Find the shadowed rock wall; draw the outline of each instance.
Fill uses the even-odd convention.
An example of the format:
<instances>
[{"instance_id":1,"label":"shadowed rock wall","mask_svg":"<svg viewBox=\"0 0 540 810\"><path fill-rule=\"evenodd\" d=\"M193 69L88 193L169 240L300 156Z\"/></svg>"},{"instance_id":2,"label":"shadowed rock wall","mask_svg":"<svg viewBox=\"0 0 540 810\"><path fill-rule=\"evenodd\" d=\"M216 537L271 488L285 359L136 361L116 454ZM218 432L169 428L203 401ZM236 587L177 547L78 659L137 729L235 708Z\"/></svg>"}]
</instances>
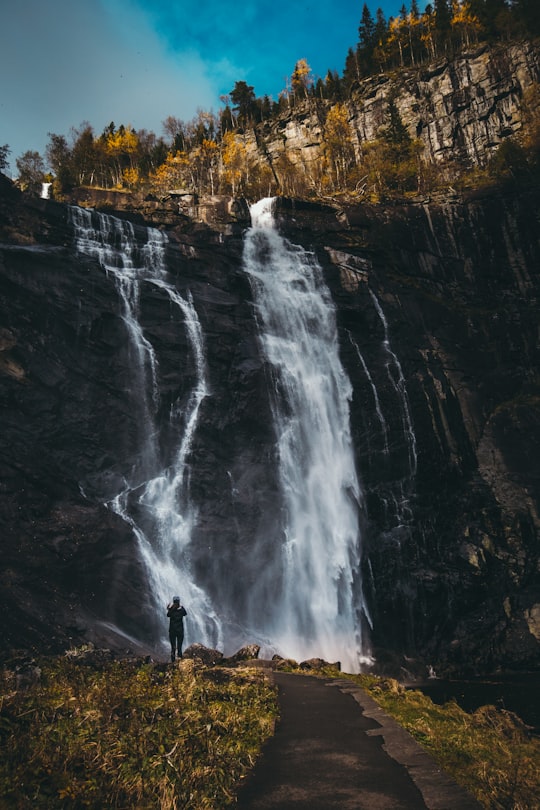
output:
<instances>
[{"instance_id":1,"label":"shadowed rock wall","mask_svg":"<svg viewBox=\"0 0 540 810\"><path fill-rule=\"evenodd\" d=\"M387 652L416 656L442 670L484 671L497 666L537 666L540 631L538 568L539 452L540 434L538 338L539 195L533 192L444 205L337 209L283 200L277 206L281 227L292 239L317 252L337 306L342 357L354 387L351 416L358 466L366 493L364 578L374 618L373 642L382 662ZM146 608L145 581L130 528L101 505L131 462L134 416L130 410L127 340L114 291L99 263L76 257L64 206L47 201L28 201L5 184L2 195L0 269L0 356L2 573L3 647L28 646L59 649L88 638L111 643L111 626L151 646L155 629ZM203 209L210 226L181 214L176 206L144 214L167 222L169 237L168 266L181 292L190 290L204 330L212 395L205 400L192 452L192 498L200 506L193 565L217 603L238 600L259 574L249 564L250 538L264 530L264 516L278 507L267 371L259 353L249 285L241 267L242 229L248 225L245 206L221 200ZM158 291L147 289L140 302L144 327L158 354L163 409L188 390L193 374L185 341L171 322L169 304ZM215 575L218 567L232 571L229 583Z\"/></svg>"},{"instance_id":2,"label":"shadowed rock wall","mask_svg":"<svg viewBox=\"0 0 540 810\"><path fill-rule=\"evenodd\" d=\"M538 544L540 496L539 299L539 258L538 195L532 192L521 196L497 195L464 203L371 209L365 206L343 212L341 219L351 228L317 238L336 273L332 285L341 323L343 352L354 386L352 414L359 464L368 492L368 538L375 625L374 640L386 647L422 648L423 657L458 669L532 665L538 658ZM375 293L386 316L391 347L399 359L405 379L417 454L416 473L411 476L403 413L388 377L388 356L381 358L382 328L368 289ZM374 413L372 384L388 423L389 453L382 453L380 424ZM359 347L372 380L357 359ZM396 509L391 500L405 500L407 508Z\"/></svg>"}]
</instances>

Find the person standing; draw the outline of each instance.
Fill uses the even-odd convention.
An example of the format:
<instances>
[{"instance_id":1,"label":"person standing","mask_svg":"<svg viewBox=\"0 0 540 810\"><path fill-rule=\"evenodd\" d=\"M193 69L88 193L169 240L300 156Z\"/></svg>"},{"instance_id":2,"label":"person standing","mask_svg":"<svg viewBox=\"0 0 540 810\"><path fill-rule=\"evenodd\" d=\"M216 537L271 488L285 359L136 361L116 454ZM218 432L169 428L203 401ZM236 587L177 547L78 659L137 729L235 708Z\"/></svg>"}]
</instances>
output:
<instances>
[{"instance_id":1,"label":"person standing","mask_svg":"<svg viewBox=\"0 0 540 810\"><path fill-rule=\"evenodd\" d=\"M169 617L169 636L171 647L171 661L174 662L176 658L176 654L178 651L178 657L182 659L182 648L184 636L184 630L183 619L187 614L185 608L181 605L179 596L174 596L172 601L167 608L167 617Z\"/></svg>"}]
</instances>

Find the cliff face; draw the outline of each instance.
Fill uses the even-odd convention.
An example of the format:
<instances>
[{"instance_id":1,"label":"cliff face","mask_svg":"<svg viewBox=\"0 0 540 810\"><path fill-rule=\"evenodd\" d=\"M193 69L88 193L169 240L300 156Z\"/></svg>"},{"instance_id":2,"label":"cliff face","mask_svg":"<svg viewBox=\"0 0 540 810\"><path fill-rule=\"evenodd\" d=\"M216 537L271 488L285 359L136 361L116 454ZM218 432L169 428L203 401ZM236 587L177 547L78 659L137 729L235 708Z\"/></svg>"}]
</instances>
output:
<instances>
[{"instance_id":1,"label":"cliff face","mask_svg":"<svg viewBox=\"0 0 540 810\"><path fill-rule=\"evenodd\" d=\"M374 618L373 645L381 662L386 652L411 654L442 670L478 671L538 665L540 633L540 594L538 584L540 398L538 322L539 195L532 193L435 206L336 209L284 200L277 206L281 228L292 240L317 252L337 308L341 355L353 387L351 419L357 464L366 495L364 585ZM129 470L137 425L131 404L126 339L118 298L99 262L76 255L64 205L15 197L3 206L3 235L0 264L0 404L2 413L0 513L3 525L2 605L5 631L3 646L60 647L86 639L109 640L110 625L150 645L158 629L149 611L146 580L130 527L103 505ZM202 211L212 227L179 215L177 206L145 211L147 217L169 222L168 267L180 292L190 291L204 332L211 394L205 399L191 454L192 498L198 505L193 566L217 603L242 610L242 594L259 576L250 564L249 545L278 506L268 372L260 353L249 283L241 267L242 229L248 226L246 205L216 200ZM172 324L170 301L149 286L140 300L143 326L158 355L163 408L187 391L194 373L185 339ZM225 581L217 569L232 572Z\"/></svg>"},{"instance_id":2,"label":"cliff face","mask_svg":"<svg viewBox=\"0 0 540 810\"><path fill-rule=\"evenodd\" d=\"M463 203L372 211L363 207L345 214L356 249L332 238L331 260L339 268L341 289L337 297L343 328L354 334L383 398L385 369L369 358L374 349L373 334L381 331L365 293L366 284L376 294L386 315L391 343L400 360L406 382L412 425L405 424L404 437L413 428L418 462L413 476L409 460L410 444L392 451L385 471L365 423L366 389L354 352L349 351L355 394L352 410L360 452L359 462L369 489L370 537L376 609L376 636L392 647L407 637L413 648L419 644L427 657L461 667L514 666L535 660L538 653L538 590L539 472L538 449L540 421L538 378L538 196L494 197ZM398 509L392 526L390 501L406 493L412 513ZM403 424L403 409L394 416Z\"/></svg>"},{"instance_id":3,"label":"cliff face","mask_svg":"<svg viewBox=\"0 0 540 810\"><path fill-rule=\"evenodd\" d=\"M540 97L534 90L540 79L540 50L538 42L524 42L519 44L491 47L484 45L471 50L452 60L442 60L429 66L370 77L356 84L347 103L352 136L358 159L364 142L377 139L380 128L389 124L388 102L392 98L411 137L420 139L423 144L422 156L427 161L437 163L451 161L466 165L485 165L497 148L506 138L520 134L530 116L537 114ZM273 164L283 155L293 163L307 168L316 166L321 157L326 102L311 102L304 103L277 121L261 127L257 141L247 132L246 139L252 155L265 155Z\"/></svg>"}]
</instances>

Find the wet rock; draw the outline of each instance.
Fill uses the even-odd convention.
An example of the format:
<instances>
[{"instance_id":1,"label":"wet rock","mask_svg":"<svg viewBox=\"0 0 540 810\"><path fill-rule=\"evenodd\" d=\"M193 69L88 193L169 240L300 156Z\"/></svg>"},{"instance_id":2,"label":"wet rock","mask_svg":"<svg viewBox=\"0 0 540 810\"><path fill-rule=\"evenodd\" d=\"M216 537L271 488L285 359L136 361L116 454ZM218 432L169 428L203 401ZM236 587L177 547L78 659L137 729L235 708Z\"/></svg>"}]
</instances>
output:
<instances>
[{"instance_id":1,"label":"wet rock","mask_svg":"<svg viewBox=\"0 0 540 810\"><path fill-rule=\"evenodd\" d=\"M350 419L357 464L363 486L364 587L374 624L372 639L375 651L389 650L400 663L404 654L432 665L438 673L485 671L498 666L531 667L539 663L538 535L540 531L539 288L540 240L538 229L540 194L535 190L427 205L336 207L279 202L281 228L317 253L336 306L342 360L351 381ZM79 646L90 640L98 646L127 647L126 635L151 648L163 627L155 618L136 538L129 525L105 506L135 464L138 429L131 402L126 333L116 294L99 262L75 256L65 206L47 200L30 201L0 179L0 514L3 551L0 590L4 649L26 648L33 654ZM179 290L191 293L203 327L212 394L204 400L190 459L191 495L199 510L192 545L192 569L216 605L226 606L230 616L242 616L244 592L258 575L247 552L281 509L267 369L260 354L250 286L241 267L242 235L233 228L190 221L189 228L177 213L169 226L168 269ZM143 291L141 319L158 352L163 417L174 401L184 402L195 373L185 333L171 322L169 301L156 289ZM226 216L221 203L215 221Z\"/></svg>"},{"instance_id":2,"label":"wet rock","mask_svg":"<svg viewBox=\"0 0 540 810\"><path fill-rule=\"evenodd\" d=\"M260 646L255 644L250 644L241 648L232 656L228 660L232 662L237 662L249 660L258 658L260 650Z\"/></svg>"},{"instance_id":3,"label":"wet rock","mask_svg":"<svg viewBox=\"0 0 540 810\"><path fill-rule=\"evenodd\" d=\"M285 671L299 667L298 666L298 662L292 659L286 659L276 654L272 656L271 662L272 668L278 671L282 670Z\"/></svg>"},{"instance_id":4,"label":"wet rock","mask_svg":"<svg viewBox=\"0 0 540 810\"><path fill-rule=\"evenodd\" d=\"M199 661L206 666L212 666L222 661L224 655L219 651L208 648L203 645L198 643L193 643L183 653L183 659L191 659Z\"/></svg>"},{"instance_id":5,"label":"wet rock","mask_svg":"<svg viewBox=\"0 0 540 810\"><path fill-rule=\"evenodd\" d=\"M306 670L319 670L325 668L333 668L341 671L341 662L332 662L332 663L320 658L312 658L302 661L299 665L300 668Z\"/></svg>"}]
</instances>

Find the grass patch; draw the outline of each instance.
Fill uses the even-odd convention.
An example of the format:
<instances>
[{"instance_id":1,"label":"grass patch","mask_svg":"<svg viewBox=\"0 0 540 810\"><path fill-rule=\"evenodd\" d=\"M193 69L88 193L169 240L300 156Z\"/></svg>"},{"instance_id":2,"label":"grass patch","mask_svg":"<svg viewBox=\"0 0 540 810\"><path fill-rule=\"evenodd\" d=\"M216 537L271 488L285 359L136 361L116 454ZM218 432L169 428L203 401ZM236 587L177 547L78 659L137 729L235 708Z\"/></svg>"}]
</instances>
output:
<instances>
[{"instance_id":1,"label":"grass patch","mask_svg":"<svg viewBox=\"0 0 540 810\"><path fill-rule=\"evenodd\" d=\"M277 710L276 694L265 675L258 669L206 670L187 660L174 667L110 661L95 667L73 655L40 663L41 674L38 681L20 689L13 672L4 671L1 677L0 742L3 753L0 762L0 806L3 810L35 808L102 808L181 810L202 810L227 807L234 799L238 783L252 767L266 738L272 734Z\"/></svg>"}]
</instances>

